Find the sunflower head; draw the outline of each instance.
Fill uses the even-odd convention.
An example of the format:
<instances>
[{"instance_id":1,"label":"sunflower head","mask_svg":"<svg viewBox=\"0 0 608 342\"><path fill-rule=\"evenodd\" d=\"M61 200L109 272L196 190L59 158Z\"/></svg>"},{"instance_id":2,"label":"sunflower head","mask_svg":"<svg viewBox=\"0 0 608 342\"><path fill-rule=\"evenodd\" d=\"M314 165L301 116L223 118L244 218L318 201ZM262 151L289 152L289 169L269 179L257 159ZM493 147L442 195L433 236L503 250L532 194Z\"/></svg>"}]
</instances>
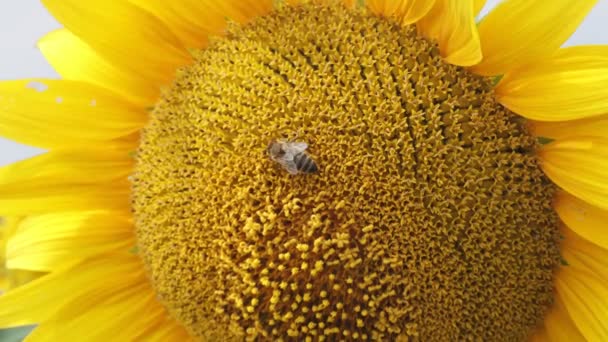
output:
<instances>
[{"instance_id":1,"label":"sunflower head","mask_svg":"<svg viewBox=\"0 0 608 342\"><path fill-rule=\"evenodd\" d=\"M536 142L516 115L495 102L491 81L443 61L438 45L420 36L416 28L341 5L309 5L280 9L243 27L235 26L204 50L193 51L194 64L181 69L173 87L163 95L143 133L134 180L134 205L139 246L158 294L180 321L186 322L196 336L211 339L215 336L278 338L282 336L316 336L384 340L404 336L449 339L455 331L495 339L521 339L535 326L552 301L552 272L559 259L557 218L550 205L555 188L542 172L535 156ZM309 144L311 156L322 167L318 174L292 176L263 153L272 139L295 136ZM480 323L479 314L491 316Z\"/></svg>"}]
</instances>

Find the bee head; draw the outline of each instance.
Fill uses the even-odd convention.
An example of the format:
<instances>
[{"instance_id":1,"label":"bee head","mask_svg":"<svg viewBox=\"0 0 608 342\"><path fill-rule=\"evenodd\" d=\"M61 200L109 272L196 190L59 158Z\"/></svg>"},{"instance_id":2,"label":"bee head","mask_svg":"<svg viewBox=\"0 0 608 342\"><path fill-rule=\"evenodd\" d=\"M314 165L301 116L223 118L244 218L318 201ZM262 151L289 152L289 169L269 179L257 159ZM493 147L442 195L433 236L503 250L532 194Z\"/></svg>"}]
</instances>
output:
<instances>
[{"instance_id":1,"label":"bee head","mask_svg":"<svg viewBox=\"0 0 608 342\"><path fill-rule=\"evenodd\" d=\"M283 156L285 153L281 143L276 141L271 141L273 142L270 142L267 148L267 152L270 156L279 157Z\"/></svg>"}]
</instances>

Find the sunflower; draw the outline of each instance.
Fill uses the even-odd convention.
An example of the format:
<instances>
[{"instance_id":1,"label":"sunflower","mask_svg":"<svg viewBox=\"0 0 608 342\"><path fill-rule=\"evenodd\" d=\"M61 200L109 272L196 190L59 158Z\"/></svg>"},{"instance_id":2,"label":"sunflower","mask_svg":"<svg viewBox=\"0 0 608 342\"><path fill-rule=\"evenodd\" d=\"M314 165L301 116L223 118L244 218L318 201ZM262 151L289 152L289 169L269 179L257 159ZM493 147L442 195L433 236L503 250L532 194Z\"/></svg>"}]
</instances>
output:
<instances>
[{"instance_id":1,"label":"sunflower","mask_svg":"<svg viewBox=\"0 0 608 342\"><path fill-rule=\"evenodd\" d=\"M16 141L48 149L47 153L0 169L0 213L8 223L2 231L4 276L28 275L0 297L0 327L37 325L27 340L99 341L388 340L608 340L608 178L608 46L561 47L597 2L505 0L478 23L474 19L485 1L419 0L386 1L156 0L103 1L43 0L44 5L66 27L44 36L38 47L63 79L31 79L0 82L0 134ZM272 142L308 147L304 152L319 170L291 175L283 166L295 162L294 154L270 159L267 148Z\"/></svg>"}]
</instances>

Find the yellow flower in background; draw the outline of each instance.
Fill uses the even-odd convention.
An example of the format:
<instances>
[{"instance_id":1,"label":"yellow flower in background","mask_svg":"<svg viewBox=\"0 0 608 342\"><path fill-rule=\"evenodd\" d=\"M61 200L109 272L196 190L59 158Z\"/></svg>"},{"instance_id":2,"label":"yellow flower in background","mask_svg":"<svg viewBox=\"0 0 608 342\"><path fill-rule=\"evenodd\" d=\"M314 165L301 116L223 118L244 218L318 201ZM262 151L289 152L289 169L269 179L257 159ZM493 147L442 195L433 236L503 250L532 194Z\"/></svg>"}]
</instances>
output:
<instances>
[{"instance_id":1,"label":"yellow flower in background","mask_svg":"<svg viewBox=\"0 0 608 342\"><path fill-rule=\"evenodd\" d=\"M39 48L63 80L34 79L0 82L0 134L19 142L48 149L48 153L0 169L0 213L11 224L2 229L3 275L34 274L39 277L0 295L0 327L37 324L27 340L99 341L266 340L479 340L608 341L608 171L608 46L561 47L597 1L504 1L477 25L474 18L485 1L292 1L250 0L108 1L42 0L50 12L66 27L42 38ZM307 152L320 168L316 173L291 175L267 155L267 144L283 138L308 143Z\"/></svg>"}]
</instances>

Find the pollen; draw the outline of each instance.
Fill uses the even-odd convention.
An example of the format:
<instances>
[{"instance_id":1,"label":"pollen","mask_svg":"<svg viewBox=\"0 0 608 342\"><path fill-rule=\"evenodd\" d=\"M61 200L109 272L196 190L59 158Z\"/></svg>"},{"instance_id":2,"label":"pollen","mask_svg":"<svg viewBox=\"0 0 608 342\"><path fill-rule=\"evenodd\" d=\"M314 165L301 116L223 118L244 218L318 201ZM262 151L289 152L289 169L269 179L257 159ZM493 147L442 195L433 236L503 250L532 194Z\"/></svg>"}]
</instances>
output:
<instances>
[{"instance_id":1,"label":"pollen","mask_svg":"<svg viewBox=\"0 0 608 342\"><path fill-rule=\"evenodd\" d=\"M159 299L193 336L203 341L312 340L522 340L541 321L553 295L552 276L560 259L558 221L550 203L556 189L539 168L535 140L525 129L525 121L495 102L491 81L444 62L436 44L421 37L414 26L405 27L357 8L311 3L295 7L285 6L244 26L232 25L225 36L212 41L207 49L192 51L194 63L179 70L173 85L165 91L142 135L133 182L133 199L139 250ZM308 143L307 153L320 165L318 173L291 175L269 158L265 148L276 139L295 139Z\"/></svg>"}]
</instances>

